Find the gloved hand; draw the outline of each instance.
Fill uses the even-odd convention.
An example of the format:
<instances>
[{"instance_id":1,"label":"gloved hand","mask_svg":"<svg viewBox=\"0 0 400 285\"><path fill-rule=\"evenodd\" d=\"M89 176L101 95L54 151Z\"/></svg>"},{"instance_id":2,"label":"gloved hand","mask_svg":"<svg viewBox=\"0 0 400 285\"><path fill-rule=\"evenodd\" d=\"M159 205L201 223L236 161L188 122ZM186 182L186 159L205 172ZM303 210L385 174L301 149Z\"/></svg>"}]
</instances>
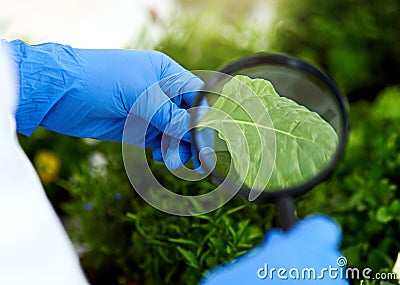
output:
<instances>
[{"instance_id":1,"label":"gloved hand","mask_svg":"<svg viewBox=\"0 0 400 285\"><path fill-rule=\"evenodd\" d=\"M16 112L17 131L29 136L39 125L53 131L73 136L105 140L122 141L125 122L128 115L135 117L135 124L129 128L128 142L145 147L153 147L153 156L157 161L164 162L169 169L175 169L184 164L192 157L191 137L188 132L190 117L186 109L193 105L196 92L204 85L200 79L187 71L173 60L160 52L132 50L95 50L75 49L64 45L49 43L32 46L17 40L9 43L13 51L13 57L19 68L20 92L20 103ZM165 142L161 147L161 138L164 133ZM195 168L199 162L195 160ZM146 124L146 128L139 127ZM176 142L182 138L181 143Z\"/></svg>"},{"instance_id":2,"label":"gloved hand","mask_svg":"<svg viewBox=\"0 0 400 285\"><path fill-rule=\"evenodd\" d=\"M338 248L341 238L341 231L338 225L327 216L319 215L314 215L296 223L288 231L270 230L267 234L263 243L255 249L230 263L221 266L211 271L200 283L202 285L218 285L223 284L238 285L249 284L253 285L262 284L348 284L345 278L345 268L343 263L345 260Z\"/></svg>"}]
</instances>

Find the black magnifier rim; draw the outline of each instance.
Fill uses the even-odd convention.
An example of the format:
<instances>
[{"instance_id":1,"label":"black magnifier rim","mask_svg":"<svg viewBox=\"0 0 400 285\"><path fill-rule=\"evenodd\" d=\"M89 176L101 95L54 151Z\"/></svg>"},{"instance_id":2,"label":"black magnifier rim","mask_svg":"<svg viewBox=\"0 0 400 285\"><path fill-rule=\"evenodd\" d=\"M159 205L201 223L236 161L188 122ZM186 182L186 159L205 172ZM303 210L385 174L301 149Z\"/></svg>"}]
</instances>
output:
<instances>
[{"instance_id":1,"label":"black magnifier rim","mask_svg":"<svg viewBox=\"0 0 400 285\"><path fill-rule=\"evenodd\" d=\"M260 195L256 198L256 201L272 200L286 196L296 197L304 194L313 188L314 186L328 178L332 173L344 151L348 137L349 127L349 122L346 99L341 93L332 78L328 75L307 62L298 58L286 55L262 53L241 58L227 65L209 78L205 83L201 91L197 94L194 106L199 106L201 100L208 92L203 90L213 90L210 88L217 84L221 77L221 73L226 75L233 76L239 71L244 69L262 65L281 66L308 73L325 85L332 93L337 101L338 106L341 113L342 121L340 129L342 135L339 139L339 145L333 158L323 170L311 179L301 184L284 189L267 191L261 191ZM246 186L242 186L237 194L247 199L251 190ZM219 185L224 179L217 174L214 169L210 175L213 182ZM191 133L192 141L197 154L199 152L199 146L196 139L195 128L191 128ZM225 180L227 190L237 188L237 186ZM191 118L191 126L195 126L195 114Z\"/></svg>"}]
</instances>

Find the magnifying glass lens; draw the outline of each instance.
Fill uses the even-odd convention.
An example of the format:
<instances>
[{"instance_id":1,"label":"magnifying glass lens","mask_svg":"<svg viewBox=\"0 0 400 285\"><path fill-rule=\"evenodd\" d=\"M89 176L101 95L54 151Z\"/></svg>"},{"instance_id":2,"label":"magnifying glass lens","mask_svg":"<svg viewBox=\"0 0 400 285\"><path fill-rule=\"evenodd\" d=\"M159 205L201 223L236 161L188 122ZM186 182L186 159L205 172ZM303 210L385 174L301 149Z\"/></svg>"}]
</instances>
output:
<instances>
[{"instance_id":1,"label":"magnifying glass lens","mask_svg":"<svg viewBox=\"0 0 400 285\"><path fill-rule=\"evenodd\" d=\"M243 189L252 201L265 193L274 193L286 191L293 193L307 190L324 178L331 171L344 147L347 125L347 120L344 101L333 82L324 74L305 62L290 57L271 55L265 55L260 57L254 57L231 64L208 80L199 99L203 106L208 106L207 110L197 122L193 132L195 145L200 152L199 157L205 168L211 172L214 183L225 184L228 189ZM208 151L201 151L207 147Z\"/></svg>"}]
</instances>

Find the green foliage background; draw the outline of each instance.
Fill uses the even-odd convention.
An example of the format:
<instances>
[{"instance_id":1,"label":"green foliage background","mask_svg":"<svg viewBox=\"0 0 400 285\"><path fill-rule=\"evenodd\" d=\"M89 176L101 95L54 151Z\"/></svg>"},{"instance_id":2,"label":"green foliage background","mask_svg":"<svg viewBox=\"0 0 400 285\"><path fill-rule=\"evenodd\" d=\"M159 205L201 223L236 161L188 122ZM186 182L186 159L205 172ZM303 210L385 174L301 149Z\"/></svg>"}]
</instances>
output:
<instances>
[{"instance_id":1,"label":"green foliage background","mask_svg":"<svg viewBox=\"0 0 400 285\"><path fill-rule=\"evenodd\" d=\"M166 33L155 48L169 55L188 69L217 69L236 58L258 52L281 52L301 57L328 71L351 101L351 132L345 155L332 178L318 186L304 197L298 199L298 216L302 217L317 212L328 214L339 222L343 229L342 250L352 266L371 267L376 271L390 271L400 248L399 235L400 229L400 92L398 72L400 64L400 21L398 15L400 4L399 0L348 1L342 0L304 1L281 0L278 5L278 13L273 26L269 30L252 22L252 7L242 6L226 15L226 0L218 10L215 6L199 5L178 14L173 22L161 23L156 19L155 25L161 25ZM45 185L50 198L64 222L81 255L82 264L93 284L196 284L206 271L245 252L259 243L268 229L278 226L275 209L272 205L252 204L238 197L216 211L199 217L177 217L162 213L145 203L132 189L123 168L120 145L110 142L96 142L63 136L38 129L30 138L20 137L21 143L33 162L42 149L50 150L62 162L58 178ZM176 179L160 164L150 160L151 167L163 184L181 193L197 194L213 189L208 181L192 183ZM147 47L144 37L141 47Z\"/></svg>"}]
</instances>

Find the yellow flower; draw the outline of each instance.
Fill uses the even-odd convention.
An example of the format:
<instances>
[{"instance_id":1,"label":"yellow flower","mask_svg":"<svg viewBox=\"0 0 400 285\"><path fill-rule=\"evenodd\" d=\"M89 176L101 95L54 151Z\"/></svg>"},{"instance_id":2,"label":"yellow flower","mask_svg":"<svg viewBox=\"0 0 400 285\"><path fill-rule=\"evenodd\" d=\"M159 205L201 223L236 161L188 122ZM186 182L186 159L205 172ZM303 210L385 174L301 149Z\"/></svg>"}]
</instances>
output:
<instances>
[{"instance_id":1,"label":"yellow flower","mask_svg":"<svg viewBox=\"0 0 400 285\"><path fill-rule=\"evenodd\" d=\"M41 150L36 153L36 154L34 158L34 164L36 169L43 184L47 184L52 182L59 176L60 166L60 161L58 156L54 153L50 151L46 150Z\"/></svg>"}]
</instances>

